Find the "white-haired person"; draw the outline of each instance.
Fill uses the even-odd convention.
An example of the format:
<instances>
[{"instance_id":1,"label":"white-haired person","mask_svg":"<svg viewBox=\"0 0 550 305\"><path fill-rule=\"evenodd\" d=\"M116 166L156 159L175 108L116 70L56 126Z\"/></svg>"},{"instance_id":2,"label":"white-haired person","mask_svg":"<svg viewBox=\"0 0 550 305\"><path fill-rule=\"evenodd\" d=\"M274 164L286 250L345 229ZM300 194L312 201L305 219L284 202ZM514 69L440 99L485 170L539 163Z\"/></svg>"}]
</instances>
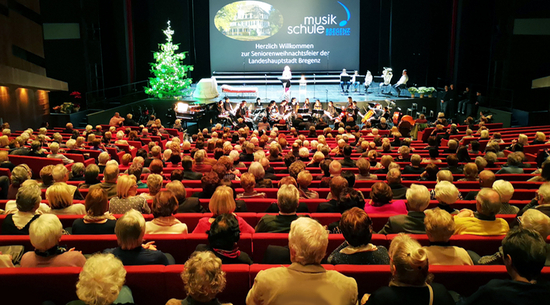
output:
<instances>
[{"instance_id":1,"label":"white-haired person","mask_svg":"<svg viewBox=\"0 0 550 305\"><path fill-rule=\"evenodd\" d=\"M384 227L379 233L382 234L394 234L402 232L412 234L425 234L425 229L424 222L425 214L424 212L429 205L430 197L429 191L424 185L412 184L410 188L407 191L406 196L408 209L408 213L405 215L402 214L389 217L387 222Z\"/></svg>"},{"instance_id":2,"label":"white-haired person","mask_svg":"<svg viewBox=\"0 0 550 305\"><path fill-rule=\"evenodd\" d=\"M376 180L378 179L376 175L375 174L371 174L370 171L371 166L369 161L368 160L364 158L359 158L361 159L357 160L356 165L359 171L359 173L355 175L356 182L358 180Z\"/></svg>"},{"instance_id":3,"label":"white-haired person","mask_svg":"<svg viewBox=\"0 0 550 305\"><path fill-rule=\"evenodd\" d=\"M338 224L339 231L341 231L346 240L330 254L328 258L328 263L333 264L371 265L385 265L389 264L389 258L387 249L383 246L376 246L371 243L372 233L372 221L365 211L358 207L354 207L344 212Z\"/></svg>"},{"instance_id":4,"label":"white-haired person","mask_svg":"<svg viewBox=\"0 0 550 305\"><path fill-rule=\"evenodd\" d=\"M519 211L518 207L510 205L509 201L510 201L514 193L514 188L511 182L500 179L494 182L492 187L500 196L502 205L500 210L497 214L512 214L516 215Z\"/></svg>"},{"instance_id":5,"label":"white-haired person","mask_svg":"<svg viewBox=\"0 0 550 305\"><path fill-rule=\"evenodd\" d=\"M32 172L29 167L25 164L21 164L16 166L11 170L11 174L10 178L11 184L9 185L7 199L16 199L16 195L18 192L18 190L24 182L32 177Z\"/></svg>"},{"instance_id":6,"label":"white-haired person","mask_svg":"<svg viewBox=\"0 0 550 305\"><path fill-rule=\"evenodd\" d=\"M427 251L415 240L409 236L401 233L392 240L389 250L391 278L389 286L380 288L371 295L366 294L361 300L361 304L386 304L390 305L409 304L455 304L455 302L447 290L443 285L435 283L431 283L431 277L429 271L429 263Z\"/></svg>"},{"instance_id":7,"label":"white-haired person","mask_svg":"<svg viewBox=\"0 0 550 305\"><path fill-rule=\"evenodd\" d=\"M59 242L63 234L63 227L57 216L49 214L41 216L30 224L29 235L31 243L35 249L24 254L20 261L21 267L81 267L85 264L86 259L82 253L73 249L67 249L59 246Z\"/></svg>"},{"instance_id":8,"label":"white-haired person","mask_svg":"<svg viewBox=\"0 0 550 305\"><path fill-rule=\"evenodd\" d=\"M116 186L117 196L110 199L109 206L109 212L113 214L123 214L133 209L141 213L149 214L151 211L149 206L145 198L141 196L136 196L137 190L137 185L136 181L135 176L131 175L122 175L117 181ZM149 176L155 175L154 173Z\"/></svg>"},{"instance_id":9,"label":"white-haired person","mask_svg":"<svg viewBox=\"0 0 550 305\"><path fill-rule=\"evenodd\" d=\"M75 235L80 234L92 235L99 234L115 234L116 218L108 212L109 204L106 191L100 188L90 189L87 195L85 201L86 215L81 219L77 219L73 222L71 234Z\"/></svg>"},{"instance_id":10,"label":"white-haired person","mask_svg":"<svg viewBox=\"0 0 550 305\"><path fill-rule=\"evenodd\" d=\"M424 222L426 230L426 233L430 242L430 246L424 248L427 253L430 265L473 265L474 263L472 259L466 250L462 248L453 246L450 245L449 240L455 232L455 226L453 216L443 209L437 208L430 210L426 210Z\"/></svg>"},{"instance_id":11,"label":"white-haired person","mask_svg":"<svg viewBox=\"0 0 550 305\"><path fill-rule=\"evenodd\" d=\"M1 235L28 235L30 224L41 216L35 212L40 208L41 196L41 191L36 183L28 183L19 187L15 198L17 209L15 213L6 215L1 225Z\"/></svg>"},{"instance_id":12,"label":"white-haired person","mask_svg":"<svg viewBox=\"0 0 550 305\"><path fill-rule=\"evenodd\" d=\"M86 214L86 210L84 205L80 203L73 203L73 197L72 190L69 185L65 183L61 183L57 182L59 183L55 183L46 190L46 198L51 208L50 213L57 215L82 215Z\"/></svg>"},{"instance_id":13,"label":"white-haired person","mask_svg":"<svg viewBox=\"0 0 550 305\"><path fill-rule=\"evenodd\" d=\"M271 179L266 179L265 176L265 170L261 163L257 162L252 162L248 168L248 172L254 175L256 183L256 187L261 188L272 188L273 184Z\"/></svg>"},{"instance_id":14,"label":"white-haired person","mask_svg":"<svg viewBox=\"0 0 550 305\"><path fill-rule=\"evenodd\" d=\"M455 217L455 221L456 227L455 234L460 235L479 235L483 236L490 235L505 235L509 230L509 226L505 219L495 217L501 209L501 199L499 193L490 188L482 188L476 196L476 212L466 209L461 210Z\"/></svg>"},{"instance_id":15,"label":"white-haired person","mask_svg":"<svg viewBox=\"0 0 550 305\"><path fill-rule=\"evenodd\" d=\"M3 214L12 214L17 212L18 210L17 200L8 200L5 205ZM46 214L51 212L51 210L50 206L46 203L40 203L39 207L38 208L35 212L37 214ZM38 186L40 189L40 186L36 180L29 180L31 179L24 181L21 187L31 186Z\"/></svg>"},{"instance_id":16,"label":"white-haired person","mask_svg":"<svg viewBox=\"0 0 550 305\"><path fill-rule=\"evenodd\" d=\"M109 153L107 152L103 152L99 154L98 159L98 166L100 170L100 173L103 173L105 169L106 165L107 162L111 159Z\"/></svg>"},{"instance_id":17,"label":"white-haired person","mask_svg":"<svg viewBox=\"0 0 550 305\"><path fill-rule=\"evenodd\" d=\"M69 179L69 172L67 168L63 165L62 164L58 164L53 167L52 172L52 177L55 183L60 183L66 185L74 199L79 200L83 200L84 198L76 186L72 185L69 185L66 183Z\"/></svg>"},{"instance_id":18,"label":"white-haired person","mask_svg":"<svg viewBox=\"0 0 550 305\"><path fill-rule=\"evenodd\" d=\"M458 189L455 185L448 181L440 181L436 186L434 190L435 198L433 198L439 202L437 207L451 214L458 214L459 211L451 206L459 199L460 193Z\"/></svg>"},{"instance_id":19,"label":"white-haired person","mask_svg":"<svg viewBox=\"0 0 550 305\"><path fill-rule=\"evenodd\" d=\"M179 207L177 198L175 196L171 191L167 190L158 193L153 200L152 212L154 219L146 223L146 234L187 234L188 230L187 225L178 220L174 215Z\"/></svg>"},{"instance_id":20,"label":"white-haired person","mask_svg":"<svg viewBox=\"0 0 550 305\"><path fill-rule=\"evenodd\" d=\"M257 233L287 233L290 231L291 223L299 218L296 213L299 204L300 194L297 188L291 184L286 184L279 187L277 194L277 205L279 209L279 215L266 215L261 218L256 226L255 231Z\"/></svg>"},{"instance_id":21,"label":"white-haired person","mask_svg":"<svg viewBox=\"0 0 550 305\"><path fill-rule=\"evenodd\" d=\"M156 248L153 241L143 244L143 239L146 228L146 223L142 214L135 210L131 209L118 219L115 228L115 233L117 237L118 247L107 249L103 253L111 253L121 260L124 265L168 265L174 263L174 259L171 255L163 253Z\"/></svg>"},{"instance_id":22,"label":"white-haired person","mask_svg":"<svg viewBox=\"0 0 550 305\"><path fill-rule=\"evenodd\" d=\"M200 219L197 225L192 233L206 233L207 230L209 230L212 223L218 215L228 213L234 213L237 207L234 199L233 192L232 188L227 186L218 186L211 197L209 204L209 211L213 214L212 217L204 217ZM236 215L241 233L254 233L254 229L241 217Z\"/></svg>"},{"instance_id":23,"label":"white-haired person","mask_svg":"<svg viewBox=\"0 0 550 305\"><path fill-rule=\"evenodd\" d=\"M74 160L68 158L62 154L59 153L60 148L59 143L55 142L52 142L49 146L51 154L47 155L47 158L57 159L61 159L65 165L66 164L74 163Z\"/></svg>"},{"instance_id":24,"label":"white-haired person","mask_svg":"<svg viewBox=\"0 0 550 305\"><path fill-rule=\"evenodd\" d=\"M226 285L226 275L222 268L222 261L211 252L207 251L202 252L198 251L192 254L185 264L181 276L183 281L186 298L182 300L176 299L170 299L165 305L182 305L203 304L222 305L222 303L215 297L225 289Z\"/></svg>"},{"instance_id":25,"label":"white-haired person","mask_svg":"<svg viewBox=\"0 0 550 305\"><path fill-rule=\"evenodd\" d=\"M289 237L290 256L292 264L288 267L279 267L261 271L255 277L253 286L246 297L246 305L263 304L282 304L292 301L303 304L357 304L357 283L353 278L347 277L333 270L327 270L320 264L326 253L328 242L328 232L321 224L310 218L302 217L292 222Z\"/></svg>"},{"instance_id":26,"label":"white-haired person","mask_svg":"<svg viewBox=\"0 0 550 305\"><path fill-rule=\"evenodd\" d=\"M121 261L111 254L95 254L86 261L79 275L79 279L76 285L76 294L79 300L73 301L66 304L69 305L85 305L90 304L99 305L122 304L134 304L134 300L130 288L124 285L126 274L127 273Z\"/></svg>"}]
</instances>

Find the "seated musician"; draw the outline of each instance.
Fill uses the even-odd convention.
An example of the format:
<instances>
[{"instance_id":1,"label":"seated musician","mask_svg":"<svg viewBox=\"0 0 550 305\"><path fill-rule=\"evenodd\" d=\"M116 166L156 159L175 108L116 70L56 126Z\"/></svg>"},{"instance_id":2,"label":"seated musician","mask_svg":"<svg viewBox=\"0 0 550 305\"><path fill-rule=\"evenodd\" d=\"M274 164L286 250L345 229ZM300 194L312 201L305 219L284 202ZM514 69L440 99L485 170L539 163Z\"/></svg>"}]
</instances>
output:
<instances>
[{"instance_id":1,"label":"seated musician","mask_svg":"<svg viewBox=\"0 0 550 305\"><path fill-rule=\"evenodd\" d=\"M228 111L229 112L233 110L233 108L230 101L229 97L225 97L224 102L224 107L225 111Z\"/></svg>"},{"instance_id":2,"label":"seated musician","mask_svg":"<svg viewBox=\"0 0 550 305\"><path fill-rule=\"evenodd\" d=\"M365 90L366 92L372 83L373 79L372 73L369 71L367 71L365 79L364 87L365 85Z\"/></svg>"},{"instance_id":3,"label":"seated musician","mask_svg":"<svg viewBox=\"0 0 550 305\"><path fill-rule=\"evenodd\" d=\"M328 115L329 115L331 120L334 120L339 114L334 105L332 101L329 101L329 105L327 109Z\"/></svg>"},{"instance_id":4,"label":"seated musician","mask_svg":"<svg viewBox=\"0 0 550 305\"><path fill-rule=\"evenodd\" d=\"M349 75L346 71L346 69L343 69L341 74L340 75L340 80L341 78L340 84L343 92L345 93L349 93L349 89L350 85L351 84L349 80L345 81L342 80L342 77L349 77ZM344 89L344 86L346 86L346 89Z\"/></svg>"},{"instance_id":5,"label":"seated musician","mask_svg":"<svg viewBox=\"0 0 550 305\"><path fill-rule=\"evenodd\" d=\"M281 79L285 94L288 91L291 85L292 74L289 66L285 66Z\"/></svg>"},{"instance_id":6,"label":"seated musician","mask_svg":"<svg viewBox=\"0 0 550 305\"><path fill-rule=\"evenodd\" d=\"M352 86L353 84L354 92L357 92L360 84L357 80L357 76L359 76L358 72L356 69L355 72L352 76L351 82Z\"/></svg>"},{"instance_id":7,"label":"seated musician","mask_svg":"<svg viewBox=\"0 0 550 305\"><path fill-rule=\"evenodd\" d=\"M404 71L403 69L402 75L398 82L394 85L394 87L398 93L397 96L399 96L401 92L401 89L406 89L406 85L409 79L406 68Z\"/></svg>"},{"instance_id":8,"label":"seated musician","mask_svg":"<svg viewBox=\"0 0 550 305\"><path fill-rule=\"evenodd\" d=\"M304 109L308 109L308 113L309 112L311 111L311 107L310 103L309 98L306 98L304 102L304 104L302 108Z\"/></svg>"}]
</instances>

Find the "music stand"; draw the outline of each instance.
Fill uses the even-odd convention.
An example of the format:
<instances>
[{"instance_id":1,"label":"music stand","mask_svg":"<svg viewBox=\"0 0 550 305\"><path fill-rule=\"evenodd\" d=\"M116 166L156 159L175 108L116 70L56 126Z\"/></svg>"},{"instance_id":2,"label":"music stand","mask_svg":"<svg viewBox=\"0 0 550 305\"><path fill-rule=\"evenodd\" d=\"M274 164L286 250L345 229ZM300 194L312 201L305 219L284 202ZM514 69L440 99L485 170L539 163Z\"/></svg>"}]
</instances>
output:
<instances>
[{"instance_id":1,"label":"music stand","mask_svg":"<svg viewBox=\"0 0 550 305\"><path fill-rule=\"evenodd\" d=\"M365 80L366 76L362 75L356 75L356 80L354 80L360 84L359 87L360 87L359 90L359 95L364 95L367 93L363 94L361 91L362 86L363 87Z\"/></svg>"},{"instance_id":2,"label":"music stand","mask_svg":"<svg viewBox=\"0 0 550 305\"><path fill-rule=\"evenodd\" d=\"M309 109L307 108L299 108L297 113L300 114L302 114L309 113Z\"/></svg>"},{"instance_id":3,"label":"music stand","mask_svg":"<svg viewBox=\"0 0 550 305\"><path fill-rule=\"evenodd\" d=\"M349 76L340 76L340 79L343 92L344 94L343 85L345 85L346 83L350 83L352 77L348 75Z\"/></svg>"}]
</instances>

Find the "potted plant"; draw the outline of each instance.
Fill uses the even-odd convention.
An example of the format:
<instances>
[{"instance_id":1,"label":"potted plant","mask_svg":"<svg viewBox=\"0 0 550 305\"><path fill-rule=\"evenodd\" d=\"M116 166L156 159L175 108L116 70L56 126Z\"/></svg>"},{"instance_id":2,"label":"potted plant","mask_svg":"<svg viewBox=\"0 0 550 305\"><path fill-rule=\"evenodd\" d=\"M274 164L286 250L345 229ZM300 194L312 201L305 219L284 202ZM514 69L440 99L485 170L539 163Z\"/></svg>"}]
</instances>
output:
<instances>
[{"instance_id":1,"label":"potted plant","mask_svg":"<svg viewBox=\"0 0 550 305\"><path fill-rule=\"evenodd\" d=\"M419 87L418 90L419 95L420 93L420 98L423 98L424 96L424 94L428 93L427 90L427 88L425 87Z\"/></svg>"},{"instance_id":2,"label":"potted plant","mask_svg":"<svg viewBox=\"0 0 550 305\"><path fill-rule=\"evenodd\" d=\"M436 91L434 87L428 87L427 89L428 97L431 98L433 97L433 93Z\"/></svg>"},{"instance_id":3,"label":"potted plant","mask_svg":"<svg viewBox=\"0 0 550 305\"><path fill-rule=\"evenodd\" d=\"M411 98L414 98L415 97L415 93L419 92L417 91L419 90L415 87L409 87L408 90L411 95Z\"/></svg>"}]
</instances>

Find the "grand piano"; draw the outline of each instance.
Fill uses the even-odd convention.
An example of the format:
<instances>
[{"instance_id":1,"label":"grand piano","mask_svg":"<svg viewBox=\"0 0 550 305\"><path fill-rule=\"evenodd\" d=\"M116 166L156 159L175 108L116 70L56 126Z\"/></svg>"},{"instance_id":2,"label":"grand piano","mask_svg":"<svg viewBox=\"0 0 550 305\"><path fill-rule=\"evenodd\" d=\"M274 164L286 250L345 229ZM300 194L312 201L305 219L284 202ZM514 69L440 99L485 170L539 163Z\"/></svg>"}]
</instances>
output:
<instances>
[{"instance_id":1,"label":"grand piano","mask_svg":"<svg viewBox=\"0 0 550 305\"><path fill-rule=\"evenodd\" d=\"M188 122L195 123L199 131L205 128L209 128L211 125L211 120L215 114L215 109L216 103L212 102L208 103L178 102L174 109L176 118L181 120L183 128L189 129Z\"/></svg>"}]
</instances>

